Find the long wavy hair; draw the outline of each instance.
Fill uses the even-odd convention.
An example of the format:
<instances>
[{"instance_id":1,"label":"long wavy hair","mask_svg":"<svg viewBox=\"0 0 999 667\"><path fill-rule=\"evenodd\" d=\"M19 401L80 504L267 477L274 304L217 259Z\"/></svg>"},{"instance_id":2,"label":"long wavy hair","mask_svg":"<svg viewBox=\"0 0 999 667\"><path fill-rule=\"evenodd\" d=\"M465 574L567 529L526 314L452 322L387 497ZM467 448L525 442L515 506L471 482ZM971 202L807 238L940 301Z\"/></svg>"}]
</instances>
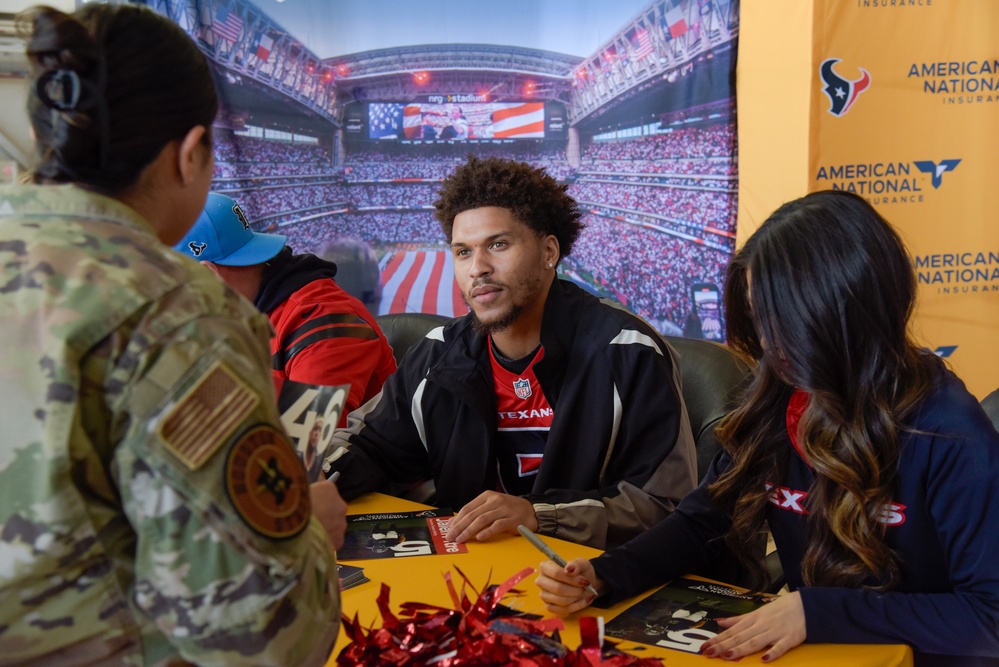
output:
<instances>
[{"instance_id":1,"label":"long wavy hair","mask_svg":"<svg viewBox=\"0 0 999 667\"><path fill-rule=\"evenodd\" d=\"M903 242L889 224L863 198L842 191L823 191L787 203L774 212L730 262L725 285L728 343L758 362L743 402L719 428L719 437L733 458L733 466L709 489L715 501L732 511L733 525L725 540L736 554L748 554L763 525L768 504L768 484L780 484L786 474L787 448L786 408L790 394L798 387L811 396L799 423L798 441L816 476L807 496L808 538L801 574L806 585L857 587L865 585L884 590L893 588L899 579L899 562L885 541L882 514L895 489L900 436L907 416L930 392L940 360L912 342L908 328L916 291L916 278ZM762 567L748 560L744 565L762 581Z\"/></svg>"}]
</instances>

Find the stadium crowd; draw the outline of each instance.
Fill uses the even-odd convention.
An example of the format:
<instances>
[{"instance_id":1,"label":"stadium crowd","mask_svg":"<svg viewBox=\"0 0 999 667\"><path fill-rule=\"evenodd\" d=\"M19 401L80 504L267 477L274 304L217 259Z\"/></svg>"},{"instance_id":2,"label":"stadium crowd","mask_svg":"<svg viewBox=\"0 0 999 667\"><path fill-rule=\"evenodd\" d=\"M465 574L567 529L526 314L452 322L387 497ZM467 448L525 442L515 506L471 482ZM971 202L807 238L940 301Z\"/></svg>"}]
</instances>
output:
<instances>
[{"instance_id":1,"label":"stadium crowd","mask_svg":"<svg viewBox=\"0 0 999 667\"><path fill-rule=\"evenodd\" d=\"M216 162L214 174L214 178L218 179L242 177L263 177L309 175L324 176L334 172L329 163L315 162L299 162L289 161L285 162L255 163L249 162L230 163Z\"/></svg>"},{"instance_id":2,"label":"stadium crowd","mask_svg":"<svg viewBox=\"0 0 999 667\"><path fill-rule=\"evenodd\" d=\"M532 142L524 145L510 144L469 144L417 145L384 143L373 146L352 147L348 152L342 172L348 182L415 178L441 180L463 162L468 154L473 153L481 157L498 157L529 162L535 166L544 167L549 174L558 180L566 180L574 171L567 163L564 149L555 148L540 142Z\"/></svg>"},{"instance_id":3,"label":"stadium crowd","mask_svg":"<svg viewBox=\"0 0 999 667\"><path fill-rule=\"evenodd\" d=\"M332 160L327 148L323 145L283 141L236 135L232 132L218 131L215 137L216 142L214 146L216 160L229 163L258 162L276 163L293 161L302 162L324 162L328 165Z\"/></svg>"},{"instance_id":4,"label":"stadium crowd","mask_svg":"<svg viewBox=\"0 0 999 667\"><path fill-rule=\"evenodd\" d=\"M394 208L398 207L415 208L431 206L436 196L441 183L430 182L417 184L409 183L395 183L374 185L370 184L355 184L348 188L349 198L354 207L358 208L369 207L385 207Z\"/></svg>"},{"instance_id":5,"label":"stadium crowd","mask_svg":"<svg viewBox=\"0 0 999 667\"><path fill-rule=\"evenodd\" d=\"M736 139L734 124L726 123L717 123L710 125L678 128L666 133L649 135L614 142L606 141L594 142L587 148L585 157L595 160L659 160L678 157L693 158L709 157L730 158L736 154Z\"/></svg>"},{"instance_id":6,"label":"stadium crowd","mask_svg":"<svg viewBox=\"0 0 999 667\"><path fill-rule=\"evenodd\" d=\"M243 177L262 177L288 175L319 174L330 174L333 170L331 157L328 149L322 145L273 140L235 135L230 131L222 130L217 133L214 149L216 160L214 174L215 179Z\"/></svg>"},{"instance_id":7,"label":"stadium crowd","mask_svg":"<svg viewBox=\"0 0 999 667\"><path fill-rule=\"evenodd\" d=\"M733 176L698 175L684 176L678 176L658 174L634 174L590 171L590 172L578 172L578 181L591 180L604 180L622 183L657 185L668 185L700 189L708 189L727 190L735 193L737 186L737 178Z\"/></svg>"},{"instance_id":8,"label":"stadium crowd","mask_svg":"<svg viewBox=\"0 0 999 667\"><path fill-rule=\"evenodd\" d=\"M696 281L720 283L725 262L734 245L736 167L734 125L727 122L701 127L684 127L665 134L584 145L578 171L568 164L565 150L546 142L521 142L514 144L405 144L385 142L347 145L342 165L335 168L327 147L243 137L219 142L214 187L240 199L252 224L289 235L289 244L300 252L315 252L334 239L346 236L361 239L375 247L403 243L438 245L445 241L431 210L441 180L471 153L516 159L544 167L554 178L569 182L569 191L588 211L586 228L566 268L592 277L608 291L617 293L632 310L673 333L682 325L691 308L689 286Z\"/></svg>"},{"instance_id":9,"label":"stadium crowd","mask_svg":"<svg viewBox=\"0 0 999 667\"><path fill-rule=\"evenodd\" d=\"M260 222L276 213L285 214L316 209L343 208L348 202L347 190L342 184L329 182L301 187L269 187L265 189L255 189L241 193L237 198L250 221Z\"/></svg>"},{"instance_id":10,"label":"stadium crowd","mask_svg":"<svg viewBox=\"0 0 999 667\"><path fill-rule=\"evenodd\" d=\"M381 211L377 213L351 213L323 215L300 222L280 227L278 232L288 236L288 243L299 252L316 252L329 242L342 237L358 238L374 246L392 243L416 243L426 245L441 245L445 243L445 237L432 213L428 211Z\"/></svg>"},{"instance_id":11,"label":"stadium crowd","mask_svg":"<svg viewBox=\"0 0 999 667\"><path fill-rule=\"evenodd\" d=\"M600 215L588 214L583 218L586 225L566 263L579 270L588 272L603 285L612 286L626 297L626 306L661 329L675 331L681 328L691 308L690 285L696 282L722 283L728 253L712 250L671 235L637 225L622 223ZM663 323L671 323L674 327L665 327Z\"/></svg>"},{"instance_id":12,"label":"stadium crowd","mask_svg":"<svg viewBox=\"0 0 999 667\"><path fill-rule=\"evenodd\" d=\"M624 158L613 160L597 160L589 159L584 155L581 162L580 174L643 174L667 176L700 176L704 175L721 176L734 176L738 171L733 158L666 158L662 159Z\"/></svg>"},{"instance_id":13,"label":"stadium crowd","mask_svg":"<svg viewBox=\"0 0 999 667\"><path fill-rule=\"evenodd\" d=\"M663 220L676 221L686 227L699 229L708 226L727 231L734 231L735 221L735 210L732 205L732 198L725 193L711 190L696 190L673 187L634 185L589 181L579 181L569 188L569 193L580 202L595 205L603 204L641 213L646 213L661 216Z\"/></svg>"}]
</instances>

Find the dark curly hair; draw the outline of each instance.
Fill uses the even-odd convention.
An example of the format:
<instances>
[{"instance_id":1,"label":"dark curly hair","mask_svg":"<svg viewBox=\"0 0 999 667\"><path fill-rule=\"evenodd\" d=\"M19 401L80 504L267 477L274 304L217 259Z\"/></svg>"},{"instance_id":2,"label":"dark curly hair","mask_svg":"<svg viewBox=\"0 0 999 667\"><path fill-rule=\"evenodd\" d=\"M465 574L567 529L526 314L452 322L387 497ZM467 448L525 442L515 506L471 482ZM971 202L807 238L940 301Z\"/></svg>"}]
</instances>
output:
<instances>
[{"instance_id":1,"label":"dark curly hair","mask_svg":"<svg viewBox=\"0 0 999 667\"><path fill-rule=\"evenodd\" d=\"M437 216L449 243L452 239L454 219L460 213L477 208L493 206L510 210L514 216L540 235L554 235L559 243L560 257L568 256L584 225L580 221L582 215L575 200L566 193L567 185L560 184L542 168L536 168L526 163L500 158L480 159L470 154L467 161L446 178L434 204Z\"/></svg>"}]
</instances>

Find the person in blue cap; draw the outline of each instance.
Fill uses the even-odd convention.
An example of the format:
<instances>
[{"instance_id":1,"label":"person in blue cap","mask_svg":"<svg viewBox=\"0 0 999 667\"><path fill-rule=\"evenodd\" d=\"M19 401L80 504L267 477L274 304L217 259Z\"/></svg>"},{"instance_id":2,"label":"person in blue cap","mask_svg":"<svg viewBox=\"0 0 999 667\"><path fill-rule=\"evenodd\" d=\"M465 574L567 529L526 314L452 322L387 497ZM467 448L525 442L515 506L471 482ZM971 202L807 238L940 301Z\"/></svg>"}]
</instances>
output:
<instances>
[{"instance_id":1,"label":"person in blue cap","mask_svg":"<svg viewBox=\"0 0 999 667\"><path fill-rule=\"evenodd\" d=\"M294 254L283 235L254 232L242 209L234 199L218 193L209 193L204 210L192 228L174 248L201 262L269 317L277 334L271 339L272 366L275 385L279 396L286 381L323 386L350 385L340 424L345 423L345 416L377 394L385 380L396 368L392 350L371 313L356 299L340 288L334 280L337 265L310 254Z\"/></svg>"}]
</instances>

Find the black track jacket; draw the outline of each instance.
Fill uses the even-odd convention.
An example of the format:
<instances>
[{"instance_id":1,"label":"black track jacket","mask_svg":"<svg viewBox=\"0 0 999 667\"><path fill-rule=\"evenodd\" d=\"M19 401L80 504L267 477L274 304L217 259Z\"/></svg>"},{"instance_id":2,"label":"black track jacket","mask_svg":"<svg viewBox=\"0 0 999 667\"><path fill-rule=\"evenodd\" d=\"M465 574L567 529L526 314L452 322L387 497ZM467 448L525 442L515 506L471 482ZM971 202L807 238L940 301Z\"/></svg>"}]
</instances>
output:
<instances>
[{"instance_id":1,"label":"black track jacket","mask_svg":"<svg viewBox=\"0 0 999 667\"><path fill-rule=\"evenodd\" d=\"M555 280L546 302L540 334L545 356L535 367L536 376L555 413L544 456L531 495L541 533L599 548L621 544L670 514L684 495L696 486L696 457L688 419L681 395L678 356L659 334L643 320L564 281ZM387 492L431 478L436 488L435 504L457 510L484 491L497 488L494 448L497 420L487 338L473 330L470 314L434 331L412 348L378 395L349 416L348 425L333 436L340 446L328 460L328 474L340 470L339 489L348 500L370 491Z\"/></svg>"}]
</instances>

